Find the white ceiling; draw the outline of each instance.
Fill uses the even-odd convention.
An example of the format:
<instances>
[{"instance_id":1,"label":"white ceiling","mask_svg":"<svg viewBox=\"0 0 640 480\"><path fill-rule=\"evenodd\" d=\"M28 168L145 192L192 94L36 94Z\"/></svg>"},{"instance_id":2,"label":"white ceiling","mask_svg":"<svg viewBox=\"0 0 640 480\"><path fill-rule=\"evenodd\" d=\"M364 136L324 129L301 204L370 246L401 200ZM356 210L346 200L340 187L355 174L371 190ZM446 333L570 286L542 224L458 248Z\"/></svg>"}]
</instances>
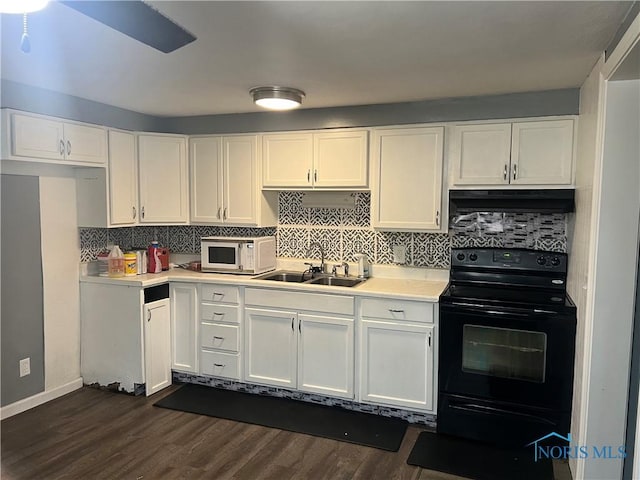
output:
<instances>
[{"instance_id":1,"label":"white ceiling","mask_svg":"<svg viewBox=\"0 0 640 480\"><path fill-rule=\"evenodd\" d=\"M247 91L257 85L279 85L296 87L308 93L303 108L385 103L440 98L544 90L580 86L620 25L632 3L608 1L594 2L559 1L543 2L454 2L367 2L228 2L152 1L153 6L198 37L196 41L169 54L161 53L59 3L52 3L43 11L30 15L29 28L32 50L28 55L20 52L21 15L2 15L2 78L154 115L179 116L260 111L252 103Z\"/></svg>"}]
</instances>

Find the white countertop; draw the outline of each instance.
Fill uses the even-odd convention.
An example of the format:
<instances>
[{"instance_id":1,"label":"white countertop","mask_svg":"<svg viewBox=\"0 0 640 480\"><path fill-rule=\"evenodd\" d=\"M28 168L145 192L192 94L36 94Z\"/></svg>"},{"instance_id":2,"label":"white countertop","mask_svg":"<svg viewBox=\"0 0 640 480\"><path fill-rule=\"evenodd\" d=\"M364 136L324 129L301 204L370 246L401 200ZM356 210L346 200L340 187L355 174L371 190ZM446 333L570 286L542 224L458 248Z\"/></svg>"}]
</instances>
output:
<instances>
[{"instance_id":1,"label":"white countertop","mask_svg":"<svg viewBox=\"0 0 640 480\"><path fill-rule=\"evenodd\" d=\"M283 290L292 290L310 292L344 294L359 296L405 298L404 299L437 302L448 282L444 280L407 279L395 278L373 277L354 287L344 287L280 282L255 279L251 276L195 272L177 268L155 274L148 274L126 277L115 278L94 276L80 276L80 282L147 287L168 282L178 282L215 283L234 284L240 286L272 288Z\"/></svg>"}]
</instances>

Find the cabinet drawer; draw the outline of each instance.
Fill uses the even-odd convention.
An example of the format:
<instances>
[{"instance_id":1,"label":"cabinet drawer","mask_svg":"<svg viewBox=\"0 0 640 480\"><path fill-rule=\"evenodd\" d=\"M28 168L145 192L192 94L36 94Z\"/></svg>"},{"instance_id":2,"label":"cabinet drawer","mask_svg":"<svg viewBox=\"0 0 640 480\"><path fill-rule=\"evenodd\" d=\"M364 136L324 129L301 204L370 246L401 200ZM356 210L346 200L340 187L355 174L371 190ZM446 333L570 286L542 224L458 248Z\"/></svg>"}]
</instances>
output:
<instances>
[{"instance_id":1,"label":"cabinet drawer","mask_svg":"<svg viewBox=\"0 0 640 480\"><path fill-rule=\"evenodd\" d=\"M237 304L239 301L239 288L235 286L212 284L202 284L201 289L201 300L205 301L229 303Z\"/></svg>"},{"instance_id":2,"label":"cabinet drawer","mask_svg":"<svg viewBox=\"0 0 640 480\"><path fill-rule=\"evenodd\" d=\"M281 290L259 289L247 288L245 291L245 305L253 305L298 311L301 310L347 315L351 316L354 315L354 297L350 296L331 295L288 291Z\"/></svg>"},{"instance_id":3,"label":"cabinet drawer","mask_svg":"<svg viewBox=\"0 0 640 480\"><path fill-rule=\"evenodd\" d=\"M220 304L202 303L200 310L201 320L204 321L239 323L239 307L235 305L226 305Z\"/></svg>"},{"instance_id":4,"label":"cabinet drawer","mask_svg":"<svg viewBox=\"0 0 640 480\"><path fill-rule=\"evenodd\" d=\"M201 328L201 346L204 347L235 352L239 351L239 326L206 323L202 323Z\"/></svg>"},{"instance_id":5,"label":"cabinet drawer","mask_svg":"<svg viewBox=\"0 0 640 480\"><path fill-rule=\"evenodd\" d=\"M361 316L364 317L394 320L399 320L412 321L426 323L433 323L434 319L433 307L432 303L401 300L385 299L370 299L366 298L361 300Z\"/></svg>"},{"instance_id":6,"label":"cabinet drawer","mask_svg":"<svg viewBox=\"0 0 640 480\"><path fill-rule=\"evenodd\" d=\"M239 380L240 378L240 358L239 354L235 354L212 352L203 350L201 353L201 374L229 378Z\"/></svg>"}]
</instances>

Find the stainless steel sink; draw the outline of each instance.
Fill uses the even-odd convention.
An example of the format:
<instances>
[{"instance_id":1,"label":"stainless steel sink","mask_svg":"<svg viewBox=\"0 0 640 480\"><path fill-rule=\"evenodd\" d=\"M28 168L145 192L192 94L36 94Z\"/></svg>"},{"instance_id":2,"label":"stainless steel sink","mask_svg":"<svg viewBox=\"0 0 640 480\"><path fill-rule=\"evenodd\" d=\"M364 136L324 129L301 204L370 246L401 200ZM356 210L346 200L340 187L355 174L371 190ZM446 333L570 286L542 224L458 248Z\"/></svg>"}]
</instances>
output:
<instances>
[{"instance_id":1,"label":"stainless steel sink","mask_svg":"<svg viewBox=\"0 0 640 480\"><path fill-rule=\"evenodd\" d=\"M304 274L300 272L284 271L276 271L267 273L254 278L260 280L265 280L285 282L290 282L301 283L309 279L307 273L307 278L305 278Z\"/></svg>"},{"instance_id":2,"label":"stainless steel sink","mask_svg":"<svg viewBox=\"0 0 640 480\"><path fill-rule=\"evenodd\" d=\"M354 278L336 277L330 276L332 277L321 277L310 280L304 283L320 285L338 286L345 287L353 287L363 282L365 279Z\"/></svg>"},{"instance_id":3,"label":"stainless steel sink","mask_svg":"<svg viewBox=\"0 0 640 480\"><path fill-rule=\"evenodd\" d=\"M299 283L330 286L353 287L365 281L367 279L339 277L324 275L313 278L309 278L309 273L296 272L292 271L281 271L268 272L253 279L295 283Z\"/></svg>"}]
</instances>

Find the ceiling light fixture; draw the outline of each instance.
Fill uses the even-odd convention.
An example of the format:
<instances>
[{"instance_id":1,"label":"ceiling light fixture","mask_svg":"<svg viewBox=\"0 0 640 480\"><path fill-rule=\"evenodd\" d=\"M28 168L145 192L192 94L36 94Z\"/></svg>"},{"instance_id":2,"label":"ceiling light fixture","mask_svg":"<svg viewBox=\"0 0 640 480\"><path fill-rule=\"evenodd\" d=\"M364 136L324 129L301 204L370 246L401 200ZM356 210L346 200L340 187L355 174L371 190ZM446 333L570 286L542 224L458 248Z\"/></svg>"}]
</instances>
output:
<instances>
[{"instance_id":1,"label":"ceiling light fixture","mask_svg":"<svg viewBox=\"0 0 640 480\"><path fill-rule=\"evenodd\" d=\"M0 0L0 13L21 14L30 13L44 9L47 5L49 0Z\"/></svg>"},{"instance_id":2,"label":"ceiling light fixture","mask_svg":"<svg viewBox=\"0 0 640 480\"><path fill-rule=\"evenodd\" d=\"M254 87L249 92L253 99L254 103L261 107L273 110L288 110L298 108L302 103L305 93L298 89L288 87L268 86Z\"/></svg>"}]
</instances>

